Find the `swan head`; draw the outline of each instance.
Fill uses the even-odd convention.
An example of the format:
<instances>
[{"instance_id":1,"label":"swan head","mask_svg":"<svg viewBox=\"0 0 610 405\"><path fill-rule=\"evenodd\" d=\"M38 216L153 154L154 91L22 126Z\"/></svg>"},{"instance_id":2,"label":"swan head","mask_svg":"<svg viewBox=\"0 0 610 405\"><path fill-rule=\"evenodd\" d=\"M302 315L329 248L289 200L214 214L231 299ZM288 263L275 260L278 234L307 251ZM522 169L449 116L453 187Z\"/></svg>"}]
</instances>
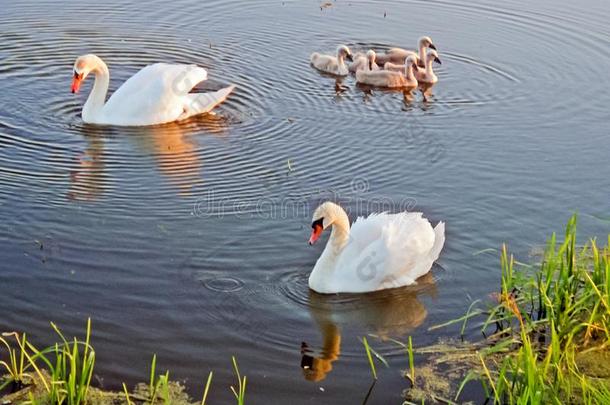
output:
<instances>
[{"instance_id":1,"label":"swan head","mask_svg":"<svg viewBox=\"0 0 610 405\"><path fill-rule=\"evenodd\" d=\"M430 48L427 52L426 56L428 61L432 61L438 63L438 64L442 64L437 52L435 50L431 49Z\"/></svg>"},{"instance_id":2,"label":"swan head","mask_svg":"<svg viewBox=\"0 0 610 405\"><path fill-rule=\"evenodd\" d=\"M325 229L326 229L334 223L340 211L343 212L342 208L333 202L327 201L316 208L313 214L311 228L312 226L312 232L309 240L309 244L312 245L317 241Z\"/></svg>"},{"instance_id":3,"label":"swan head","mask_svg":"<svg viewBox=\"0 0 610 405\"><path fill-rule=\"evenodd\" d=\"M348 47L344 45L340 45L337 49L337 55L338 57L342 57L350 61L353 61L353 57L351 52Z\"/></svg>"},{"instance_id":4,"label":"swan head","mask_svg":"<svg viewBox=\"0 0 610 405\"><path fill-rule=\"evenodd\" d=\"M412 54L407 57L405 61L405 68L407 68L410 66L412 66L415 71L418 71L419 69L418 62L419 64L419 57L416 57L418 56Z\"/></svg>"},{"instance_id":5,"label":"swan head","mask_svg":"<svg viewBox=\"0 0 610 405\"><path fill-rule=\"evenodd\" d=\"M79 90L82 83L90 72L97 68L99 62L99 58L92 54L87 54L77 58L74 64L73 73L73 80L71 88L72 93L77 93Z\"/></svg>"},{"instance_id":6,"label":"swan head","mask_svg":"<svg viewBox=\"0 0 610 405\"><path fill-rule=\"evenodd\" d=\"M421 38L420 36L419 43L420 47L429 48L435 50L437 49L432 40L429 36L422 36Z\"/></svg>"},{"instance_id":7,"label":"swan head","mask_svg":"<svg viewBox=\"0 0 610 405\"><path fill-rule=\"evenodd\" d=\"M366 54L369 66L369 70L372 71L373 69L373 65L375 62L376 58L376 54L374 50L368 50Z\"/></svg>"},{"instance_id":8,"label":"swan head","mask_svg":"<svg viewBox=\"0 0 610 405\"><path fill-rule=\"evenodd\" d=\"M417 72L419 69L419 57L416 56L418 55L409 55L405 61L405 75L407 75L409 70L409 66L413 67L413 70Z\"/></svg>"}]
</instances>

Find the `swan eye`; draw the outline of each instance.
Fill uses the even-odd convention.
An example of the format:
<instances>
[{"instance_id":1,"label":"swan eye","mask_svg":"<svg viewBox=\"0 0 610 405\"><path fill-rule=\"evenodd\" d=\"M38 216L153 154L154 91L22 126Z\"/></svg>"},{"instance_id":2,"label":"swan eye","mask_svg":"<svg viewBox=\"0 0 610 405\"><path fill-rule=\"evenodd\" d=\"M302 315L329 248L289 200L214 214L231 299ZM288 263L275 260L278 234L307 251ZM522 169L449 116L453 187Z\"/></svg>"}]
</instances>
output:
<instances>
[{"instance_id":1,"label":"swan eye","mask_svg":"<svg viewBox=\"0 0 610 405\"><path fill-rule=\"evenodd\" d=\"M82 80L83 76L83 74L79 74L78 72L74 71L74 78L77 79Z\"/></svg>"},{"instance_id":2,"label":"swan eye","mask_svg":"<svg viewBox=\"0 0 610 405\"><path fill-rule=\"evenodd\" d=\"M316 227L320 227L323 228L323 222L324 218L323 217L319 219L311 223L313 224L311 225L312 229L315 229Z\"/></svg>"}]
</instances>

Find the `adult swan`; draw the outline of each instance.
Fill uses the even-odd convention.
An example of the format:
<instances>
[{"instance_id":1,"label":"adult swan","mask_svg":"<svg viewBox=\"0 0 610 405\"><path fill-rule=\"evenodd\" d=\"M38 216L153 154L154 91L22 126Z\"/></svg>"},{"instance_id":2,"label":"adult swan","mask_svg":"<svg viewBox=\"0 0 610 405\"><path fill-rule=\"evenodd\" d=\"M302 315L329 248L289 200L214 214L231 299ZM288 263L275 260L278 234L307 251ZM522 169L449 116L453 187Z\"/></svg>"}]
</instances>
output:
<instances>
[{"instance_id":1,"label":"adult swan","mask_svg":"<svg viewBox=\"0 0 610 405\"><path fill-rule=\"evenodd\" d=\"M145 67L129 79L113 93L109 100L105 102L109 84L109 71L107 66L97 55L89 54L78 57L74 65L74 76L72 84L72 93L78 92L81 84L90 73L95 74L95 83L82 111L83 121L87 123L126 126L141 126L161 124L188 118L192 116L208 112L225 100L235 86L230 86L214 92L202 93L189 93L195 85L207 79L207 72L203 68L193 65L157 63Z\"/></svg>"},{"instance_id":2,"label":"adult swan","mask_svg":"<svg viewBox=\"0 0 610 405\"><path fill-rule=\"evenodd\" d=\"M428 220L422 217L422 213L407 213L390 214L384 213L372 214L366 218L359 217L350 229L348 216L340 206L331 202L325 202L315 210L312 220L312 233L308 244L314 244L325 229L332 226L332 232L325 248L309 277L309 287L319 293L340 293L344 292L357 293L367 292L413 284L417 278L427 273L438 258L445 241L444 230L444 222L439 222L434 229Z\"/></svg>"}]
</instances>

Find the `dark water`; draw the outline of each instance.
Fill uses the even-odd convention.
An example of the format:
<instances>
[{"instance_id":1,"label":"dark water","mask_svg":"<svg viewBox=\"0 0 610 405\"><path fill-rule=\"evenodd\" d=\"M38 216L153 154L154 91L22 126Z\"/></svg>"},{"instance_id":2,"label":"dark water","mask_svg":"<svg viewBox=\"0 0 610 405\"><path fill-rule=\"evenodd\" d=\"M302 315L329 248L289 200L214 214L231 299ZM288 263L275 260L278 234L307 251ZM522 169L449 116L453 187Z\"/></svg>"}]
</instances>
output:
<instances>
[{"instance_id":1,"label":"dark water","mask_svg":"<svg viewBox=\"0 0 610 405\"><path fill-rule=\"evenodd\" d=\"M247 397L251 403L360 403L371 380L359 338L367 333L402 339L412 333L416 346L429 343L456 330L427 332L428 327L463 314L470 302L495 290L500 279L497 253L474 254L508 241L522 259L578 210L581 236L606 235L610 229L609 128L610 6L604 0L566 1L446 1L334 2L322 11L318 1L231 1L79 2L1 0L0 27L0 330L26 330L42 345L53 338L48 321L56 322L69 334L82 333L87 317L92 317L98 359L96 371L105 387L114 389L146 379L152 353L159 353L159 367L186 381L192 393L199 396L208 370L216 371L211 398L217 404L230 400L230 357L235 354L248 380ZM353 217L383 208L422 210L431 220L447 222L447 243L433 274L416 287L370 295L325 298L308 293L306 278L323 246L307 247L310 215L317 203L329 197L342 203ZM195 63L208 68L210 79L201 89L216 89L233 82L239 87L214 115L159 128L131 129L84 126L79 115L92 81L76 97L69 92L73 60L89 51L101 56L111 68L111 91L144 65L157 61ZM307 56L313 51L331 51L341 42L358 49L413 46L421 34L432 36L444 61L430 101L404 101L401 93L360 90L351 76L342 83L346 91L336 92L335 81L310 69ZM388 358L391 369L383 369L370 403L400 403L401 390L409 385L398 374L408 361L395 345L371 338L372 345ZM306 342L322 371L305 375L301 368L301 342Z\"/></svg>"}]
</instances>

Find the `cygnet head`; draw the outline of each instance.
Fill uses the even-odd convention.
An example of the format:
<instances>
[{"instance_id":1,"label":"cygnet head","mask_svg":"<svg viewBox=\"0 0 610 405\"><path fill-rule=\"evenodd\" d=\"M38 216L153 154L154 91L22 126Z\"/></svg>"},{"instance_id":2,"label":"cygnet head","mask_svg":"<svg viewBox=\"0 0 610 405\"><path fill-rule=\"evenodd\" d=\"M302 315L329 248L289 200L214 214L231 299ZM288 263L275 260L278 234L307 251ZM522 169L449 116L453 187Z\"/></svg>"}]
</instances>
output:
<instances>
[{"instance_id":1,"label":"cygnet head","mask_svg":"<svg viewBox=\"0 0 610 405\"><path fill-rule=\"evenodd\" d=\"M350 61L353 61L353 58L351 53L348 47L344 45L340 45L337 49L337 55L338 57L342 57Z\"/></svg>"},{"instance_id":2,"label":"cygnet head","mask_svg":"<svg viewBox=\"0 0 610 405\"><path fill-rule=\"evenodd\" d=\"M419 57L413 54L412 54L408 56L405 61L405 65L406 67L410 66L414 67L412 68L417 71L419 69L418 65L419 61Z\"/></svg>"},{"instance_id":3,"label":"cygnet head","mask_svg":"<svg viewBox=\"0 0 610 405\"><path fill-rule=\"evenodd\" d=\"M71 88L72 93L75 93L79 91L80 86L89 73L97 67L99 63L100 59L95 55L91 54L87 54L79 57L76 59L73 70L73 80Z\"/></svg>"},{"instance_id":4,"label":"cygnet head","mask_svg":"<svg viewBox=\"0 0 610 405\"><path fill-rule=\"evenodd\" d=\"M436 50L437 49L432 40L429 36L421 36L419 40L419 46L421 47L430 48L434 50Z\"/></svg>"},{"instance_id":5,"label":"cygnet head","mask_svg":"<svg viewBox=\"0 0 610 405\"><path fill-rule=\"evenodd\" d=\"M428 61L433 61L439 63L437 64L442 64L437 52L435 50L429 49L427 52L426 56Z\"/></svg>"},{"instance_id":6,"label":"cygnet head","mask_svg":"<svg viewBox=\"0 0 610 405\"><path fill-rule=\"evenodd\" d=\"M375 62L376 58L376 54L374 50L368 50L366 54L369 66L369 70L373 71L373 65Z\"/></svg>"},{"instance_id":7,"label":"cygnet head","mask_svg":"<svg viewBox=\"0 0 610 405\"><path fill-rule=\"evenodd\" d=\"M342 208L333 202L327 201L317 207L313 214L311 228L312 226L312 232L309 240L309 244L312 245L317 241L324 230L334 223L339 212L343 211Z\"/></svg>"}]
</instances>

